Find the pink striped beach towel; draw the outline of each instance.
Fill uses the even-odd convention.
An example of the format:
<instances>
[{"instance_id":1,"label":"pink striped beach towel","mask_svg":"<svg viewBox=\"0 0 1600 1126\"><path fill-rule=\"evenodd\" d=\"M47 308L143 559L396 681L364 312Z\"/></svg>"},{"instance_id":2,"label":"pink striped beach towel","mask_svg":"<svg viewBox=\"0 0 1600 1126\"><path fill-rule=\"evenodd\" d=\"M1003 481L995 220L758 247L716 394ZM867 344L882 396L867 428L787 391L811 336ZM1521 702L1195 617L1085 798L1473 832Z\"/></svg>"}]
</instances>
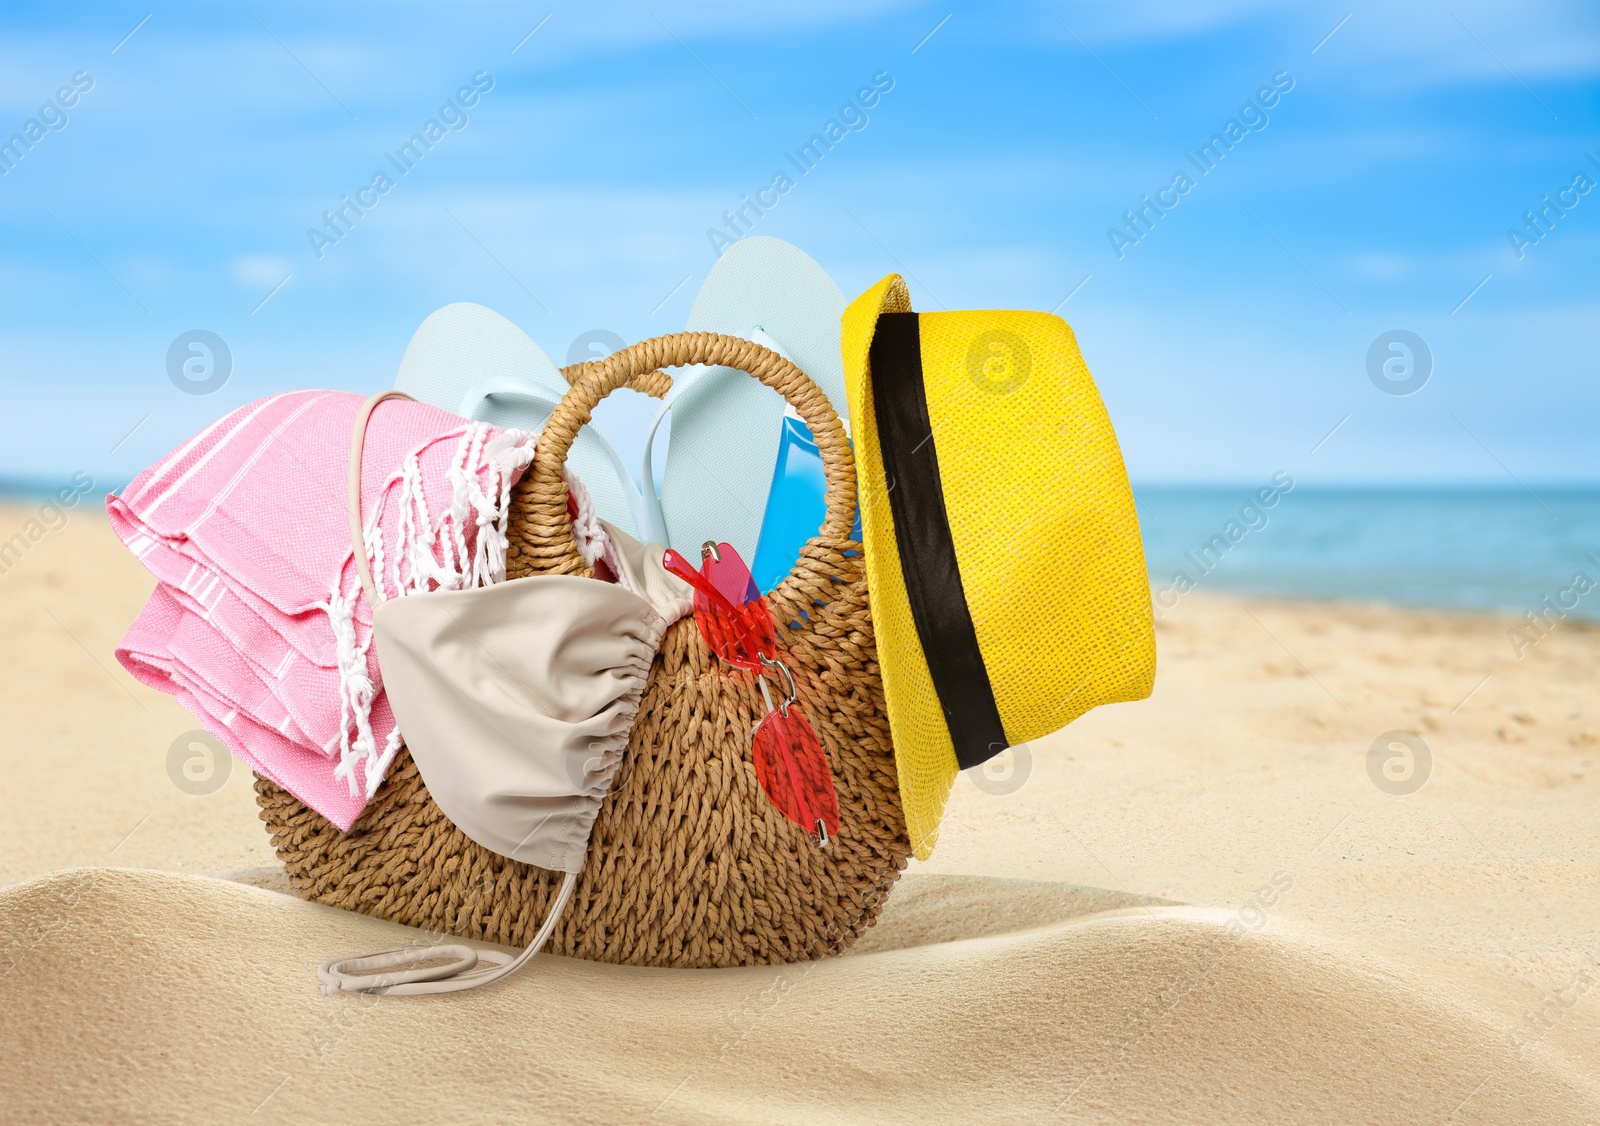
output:
<instances>
[{"instance_id":1,"label":"pink striped beach towel","mask_svg":"<svg viewBox=\"0 0 1600 1126\"><path fill-rule=\"evenodd\" d=\"M145 684L171 693L240 759L345 830L350 827L380 784L403 740L389 708L371 639L372 615L355 572L347 514L350 435L363 395L305 390L276 395L239 408L143 472L106 504L114 531L161 582L115 653L125 668ZM365 439L361 491L370 563L382 597L483 585L504 579L506 516L511 488L531 460L535 435L471 422L425 404L393 399L375 409ZM580 484L569 475L580 546L591 562L610 551Z\"/></svg>"}]
</instances>

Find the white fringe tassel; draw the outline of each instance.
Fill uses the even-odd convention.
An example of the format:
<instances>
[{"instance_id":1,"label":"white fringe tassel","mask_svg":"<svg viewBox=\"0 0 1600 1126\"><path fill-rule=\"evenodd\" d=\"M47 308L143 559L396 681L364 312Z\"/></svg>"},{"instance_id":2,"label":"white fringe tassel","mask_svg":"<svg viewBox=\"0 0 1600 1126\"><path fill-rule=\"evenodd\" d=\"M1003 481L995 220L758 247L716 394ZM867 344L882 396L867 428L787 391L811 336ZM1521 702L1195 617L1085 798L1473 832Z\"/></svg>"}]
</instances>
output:
<instances>
[{"instance_id":1,"label":"white fringe tassel","mask_svg":"<svg viewBox=\"0 0 1600 1126\"><path fill-rule=\"evenodd\" d=\"M452 496L436 527L430 513L418 455L410 454L384 488L383 497L364 532L378 599L431 591L470 589L506 580L507 524L513 479L532 462L537 433L509 428L489 439L489 426L474 422L465 427L445 475ZM320 607L328 616L335 640L340 686L341 741L334 776L347 782L351 796L374 796L404 740L397 726L379 748L369 719L375 692L367 667L371 638L359 643L354 610L363 593L358 582L347 595L338 584ZM604 556L620 576L613 546L600 523L587 493L575 476L564 477L579 511L573 528L580 552L590 565ZM386 573L381 518L394 482L398 481L399 543ZM469 557L467 542L469 520L477 538Z\"/></svg>"}]
</instances>

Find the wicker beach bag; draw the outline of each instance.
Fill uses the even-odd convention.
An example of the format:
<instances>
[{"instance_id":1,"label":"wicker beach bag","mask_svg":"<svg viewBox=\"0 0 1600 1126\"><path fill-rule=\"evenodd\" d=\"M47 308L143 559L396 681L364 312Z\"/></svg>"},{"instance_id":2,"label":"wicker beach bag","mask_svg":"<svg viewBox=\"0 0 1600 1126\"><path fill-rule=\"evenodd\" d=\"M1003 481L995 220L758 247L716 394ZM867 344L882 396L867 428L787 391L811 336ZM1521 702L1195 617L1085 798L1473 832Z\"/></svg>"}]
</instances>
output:
<instances>
[{"instance_id":1,"label":"wicker beach bag","mask_svg":"<svg viewBox=\"0 0 1600 1126\"><path fill-rule=\"evenodd\" d=\"M792 363L753 342L711 333L678 333L638 343L607 358L563 370L572 385L541 434L532 466L514 492L509 532L508 577L589 572L573 541L562 469L569 447L601 398L623 385L660 398L672 387L664 368L700 363L740 368L785 396L813 431L827 472L826 520L785 580L767 597L801 701L823 744L837 786L841 831L820 849L764 797L752 761L751 730L765 713L759 686L747 675L718 664L691 617L671 626L655 659L621 769L599 813L575 893L548 945L555 953L606 962L667 967L722 967L807 960L840 953L874 922L910 853L899 797L859 544L850 538L856 502L854 462L840 421L825 395ZM506 859L469 840L437 807L404 748L379 792L347 834L259 775L255 783L260 812L294 888L305 898L444 934L521 947L532 938L561 882L561 875Z\"/></svg>"}]
</instances>

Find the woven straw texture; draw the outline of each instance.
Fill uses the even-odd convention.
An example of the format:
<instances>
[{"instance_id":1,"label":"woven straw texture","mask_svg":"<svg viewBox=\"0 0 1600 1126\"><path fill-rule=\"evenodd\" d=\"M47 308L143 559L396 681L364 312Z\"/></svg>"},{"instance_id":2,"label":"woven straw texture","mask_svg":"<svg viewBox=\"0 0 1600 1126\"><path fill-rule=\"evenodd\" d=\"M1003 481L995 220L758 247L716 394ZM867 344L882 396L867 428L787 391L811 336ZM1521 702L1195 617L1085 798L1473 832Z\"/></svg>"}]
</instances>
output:
<instances>
[{"instance_id":1,"label":"woven straw texture","mask_svg":"<svg viewBox=\"0 0 1600 1126\"><path fill-rule=\"evenodd\" d=\"M748 341L709 333L681 333L641 342L610 357L564 370L572 387L543 430L533 465L514 493L508 568L510 579L545 573L589 573L572 540L561 470L573 439L601 397L624 385L660 398L672 385L662 368L701 363L744 369L785 396L812 428L828 472L827 517L820 535L808 542L794 570L767 599L779 627L780 647L832 767L841 811L841 832L822 850L769 803L755 777L749 733L765 711L754 680L717 662L690 617L669 628L652 669L623 764L598 816L574 896L549 943L551 952L605 962L672 967L722 967L808 960L844 951L874 920L910 856L875 649L860 545L849 538L855 507L855 467L839 418L811 380L782 357ZM260 812L294 888L306 898L452 936L522 947L540 926L561 876L500 857L467 838L439 810L404 749L382 788L347 835L264 778L255 779Z\"/></svg>"}]
</instances>

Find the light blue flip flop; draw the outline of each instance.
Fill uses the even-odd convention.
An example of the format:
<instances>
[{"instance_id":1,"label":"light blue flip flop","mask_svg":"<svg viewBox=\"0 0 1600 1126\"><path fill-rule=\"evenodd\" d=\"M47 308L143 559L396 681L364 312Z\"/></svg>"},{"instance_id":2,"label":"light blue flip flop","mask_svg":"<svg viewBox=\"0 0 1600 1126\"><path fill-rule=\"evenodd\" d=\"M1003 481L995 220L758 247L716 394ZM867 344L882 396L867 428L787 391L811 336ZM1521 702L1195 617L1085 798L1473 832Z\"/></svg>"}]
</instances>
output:
<instances>
[{"instance_id":1,"label":"light blue flip flop","mask_svg":"<svg viewBox=\"0 0 1600 1126\"><path fill-rule=\"evenodd\" d=\"M780 395L744 374L725 367L682 370L648 434L640 476L647 538L657 539L695 560L704 541L731 543L747 561L755 558L785 423L786 404ZM687 328L742 337L767 346L795 363L821 388L848 427L840 345L841 318L848 301L823 268L795 246L775 238L754 235L740 240L722 254L707 276L689 316ZM670 434L658 506L651 468L651 451L657 429L670 412Z\"/></svg>"},{"instance_id":2,"label":"light blue flip flop","mask_svg":"<svg viewBox=\"0 0 1600 1126\"><path fill-rule=\"evenodd\" d=\"M423 402L497 427L540 428L569 388L552 359L515 324L487 307L471 303L454 303L432 313L415 332L400 365L394 386ZM580 429L567 463L585 486L600 516L634 537L645 522L642 496L617 452L594 426Z\"/></svg>"}]
</instances>

